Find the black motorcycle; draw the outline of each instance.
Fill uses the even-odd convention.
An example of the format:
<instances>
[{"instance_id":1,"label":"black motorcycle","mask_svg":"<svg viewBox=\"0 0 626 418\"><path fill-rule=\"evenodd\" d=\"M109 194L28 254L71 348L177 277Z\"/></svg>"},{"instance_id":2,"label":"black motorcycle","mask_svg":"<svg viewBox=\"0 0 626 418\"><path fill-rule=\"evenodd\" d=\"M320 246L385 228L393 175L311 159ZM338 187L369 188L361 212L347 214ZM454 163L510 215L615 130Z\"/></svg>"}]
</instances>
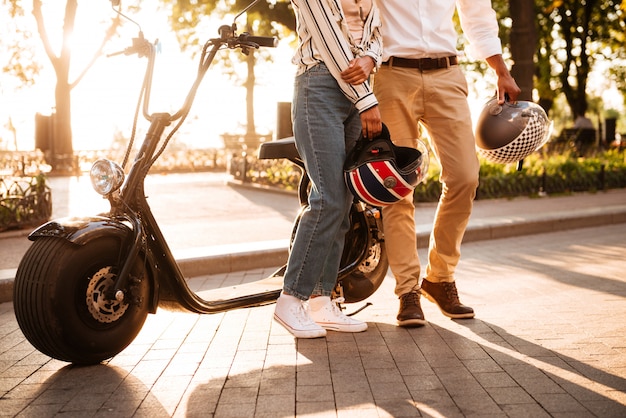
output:
<instances>
[{"instance_id":1,"label":"black motorcycle","mask_svg":"<svg viewBox=\"0 0 626 418\"><path fill-rule=\"evenodd\" d=\"M212 313L273 303L279 296L285 267L280 268L269 277L258 282L255 292L232 297L211 299L211 293L196 293L190 289L150 209L144 191L144 181L152 166L165 150L169 141L188 115L197 90L219 49L239 49L245 54L258 47L276 47L276 38L253 36L248 33L237 34L237 26L233 24L219 27L219 37L207 41L201 52L197 75L181 108L175 113L148 113L157 45L145 40L141 29L129 48L114 54L137 55L148 59L134 122L135 133L139 111L151 123L126 175L124 168L131 153L134 135L130 139L124 161L121 165L106 159L95 161L90 173L94 189L110 201L110 212L93 216L63 218L51 221L39 227L28 236L33 242L21 261L15 278L13 299L16 318L24 335L35 348L53 358L78 364L98 363L117 354L132 342L141 329L149 313L155 313L158 307L196 313ZM377 291L388 270L383 240L381 212L376 208L355 200L350 213L351 227L347 235L335 292L348 303L361 301ZM258 157L262 159L287 159L300 167L302 174L298 192L302 213L308 205L309 179L291 137L261 144ZM114 11L127 19L120 11L119 1L112 1ZM258 2L256 0L235 17L234 21ZM299 215L294 222L294 233L299 221Z\"/></svg>"}]
</instances>

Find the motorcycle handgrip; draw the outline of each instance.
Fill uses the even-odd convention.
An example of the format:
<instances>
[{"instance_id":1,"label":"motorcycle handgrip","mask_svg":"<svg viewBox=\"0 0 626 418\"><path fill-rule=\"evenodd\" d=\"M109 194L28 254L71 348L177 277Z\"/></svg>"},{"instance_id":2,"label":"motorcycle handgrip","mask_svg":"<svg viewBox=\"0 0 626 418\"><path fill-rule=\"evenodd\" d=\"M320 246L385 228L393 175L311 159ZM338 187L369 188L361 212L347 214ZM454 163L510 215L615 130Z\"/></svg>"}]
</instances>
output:
<instances>
[{"instance_id":1,"label":"motorcycle handgrip","mask_svg":"<svg viewBox=\"0 0 626 418\"><path fill-rule=\"evenodd\" d=\"M262 47L277 47L278 42L277 38L273 37L259 36L241 35L241 41L254 43Z\"/></svg>"}]
</instances>

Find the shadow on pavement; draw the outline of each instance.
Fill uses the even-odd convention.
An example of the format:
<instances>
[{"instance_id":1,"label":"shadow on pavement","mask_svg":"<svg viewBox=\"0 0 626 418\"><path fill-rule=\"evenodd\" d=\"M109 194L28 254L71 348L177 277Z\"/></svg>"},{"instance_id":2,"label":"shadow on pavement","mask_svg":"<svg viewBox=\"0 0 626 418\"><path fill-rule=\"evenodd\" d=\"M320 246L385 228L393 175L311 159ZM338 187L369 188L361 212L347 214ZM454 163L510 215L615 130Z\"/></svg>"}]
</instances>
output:
<instances>
[{"instance_id":1,"label":"shadow on pavement","mask_svg":"<svg viewBox=\"0 0 626 418\"><path fill-rule=\"evenodd\" d=\"M334 415L336 411L359 411L356 416L383 411L390 416L457 416L506 413L515 416L552 416L565 413L609 417L626 417L626 406L602 393L612 393L619 397L626 389L626 380L508 333L501 328L479 320L464 321L473 334L471 339L436 325L406 330L384 323L371 323L367 333L381 334L386 344L361 345L355 351L353 339L335 333L325 340L297 340L297 365L275 365L211 379L198 385L189 397L188 414L192 416L202 413L218 416L302 416L306 414ZM418 349L412 355L414 361L407 361L407 353L413 349L406 342L407 338L413 340ZM207 394L215 395L220 386L222 390L219 397L212 396L207 399Z\"/></svg>"},{"instance_id":2,"label":"shadow on pavement","mask_svg":"<svg viewBox=\"0 0 626 418\"><path fill-rule=\"evenodd\" d=\"M130 416L149 416L154 418L171 416L150 389L140 380L125 370L118 367L103 364L85 367L69 365L61 368L44 381L38 385L38 392L30 395L34 399L20 412L19 416L113 416L117 417Z\"/></svg>"}]
</instances>

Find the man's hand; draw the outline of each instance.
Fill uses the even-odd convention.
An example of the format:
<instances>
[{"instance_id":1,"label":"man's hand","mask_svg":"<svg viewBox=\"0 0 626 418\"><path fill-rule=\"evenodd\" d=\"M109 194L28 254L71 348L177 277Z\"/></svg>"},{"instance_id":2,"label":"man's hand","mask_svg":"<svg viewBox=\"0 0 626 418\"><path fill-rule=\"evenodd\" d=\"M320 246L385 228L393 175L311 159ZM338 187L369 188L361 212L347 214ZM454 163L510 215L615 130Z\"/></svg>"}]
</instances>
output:
<instances>
[{"instance_id":1,"label":"man's hand","mask_svg":"<svg viewBox=\"0 0 626 418\"><path fill-rule=\"evenodd\" d=\"M505 101L505 94L507 94L511 102L515 103L521 91L521 90L514 79L511 75L501 55L495 55L486 59L487 62L492 69L496 72L497 78L497 86L498 104L503 104Z\"/></svg>"}]
</instances>

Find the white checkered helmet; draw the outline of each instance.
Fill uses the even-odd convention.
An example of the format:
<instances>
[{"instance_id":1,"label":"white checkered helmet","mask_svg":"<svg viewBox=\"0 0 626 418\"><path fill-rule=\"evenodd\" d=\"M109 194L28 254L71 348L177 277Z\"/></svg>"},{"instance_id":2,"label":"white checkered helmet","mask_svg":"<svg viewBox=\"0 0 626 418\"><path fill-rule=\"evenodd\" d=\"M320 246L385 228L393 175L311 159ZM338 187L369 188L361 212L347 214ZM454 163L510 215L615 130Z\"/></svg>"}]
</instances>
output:
<instances>
[{"instance_id":1,"label":"white checkered helmet","mask_svg":"<svg viewBox=\"0 0 626 418\"><path fill-rule=\"evenodd\" d=\"M476 143L479 154L491 162L505 164L520 161L543 146L549 139L552 129L552 123L545 112L539 105L528 101L506 102L500 105L495 97L486 103L479 117L475 130Z\"/></svg>"}]
</instances>

